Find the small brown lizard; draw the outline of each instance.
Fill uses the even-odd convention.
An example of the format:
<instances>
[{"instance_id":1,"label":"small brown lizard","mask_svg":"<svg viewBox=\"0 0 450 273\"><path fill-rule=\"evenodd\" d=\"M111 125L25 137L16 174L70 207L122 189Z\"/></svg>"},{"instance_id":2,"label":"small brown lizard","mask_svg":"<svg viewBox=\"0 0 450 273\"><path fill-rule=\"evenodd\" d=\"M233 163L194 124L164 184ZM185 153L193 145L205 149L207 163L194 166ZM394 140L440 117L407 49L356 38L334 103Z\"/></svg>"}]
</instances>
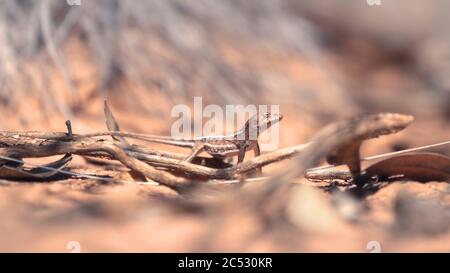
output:
<instances>
[{"instance_id":1,"label":"small brown lizard","mask_svg":"<svg viewBox=\"0 0 450 273\"><path fill-rule=\"evenodd\" d=\"M260 150L257 138L264 131L282 119L284 115L266 112L265 113L251 117L241 129L230 135L217 135L205 136L189 139L178 139L169 137L157 136L149 136L144 138L145 141L166 144L181 147L192 148L191 153L183 160L189 162L194 159L197 155L204 151L216 158L223 158L238 155L238 163L242 162L245 156L245 152L252 149L257 157L260 155Z\"/></svg>"}]
</instances>

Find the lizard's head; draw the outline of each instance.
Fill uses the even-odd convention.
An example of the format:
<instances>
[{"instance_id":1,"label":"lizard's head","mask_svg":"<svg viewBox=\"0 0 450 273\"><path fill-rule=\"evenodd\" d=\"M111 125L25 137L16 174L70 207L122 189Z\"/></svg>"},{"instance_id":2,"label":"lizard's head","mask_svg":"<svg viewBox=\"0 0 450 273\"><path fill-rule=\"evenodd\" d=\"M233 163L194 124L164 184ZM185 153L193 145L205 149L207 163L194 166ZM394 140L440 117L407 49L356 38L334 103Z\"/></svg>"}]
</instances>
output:
<instances>
[{"instance_id":1,"label":"lizard's head","mask_svg":"<svg viewBox=\"0 0 450 273\"><path fill-rule=\"evenodd\" d=\"M258 127L261 128L268 128L272 125L282 120L283 116L282 114L276 113L266 112L261 114L260 114L258 118Z\"/></svg>"},{"instance_id":2,"label":"lizard's head","mask_svg":"<svg viewBox=\"0 0 450 273\"><path fill-rule=\"evenodd\" d=\"M282 114L269 112L265 112L258 115L256 115L249 119L246 124L246 128L249 128L249 132L253 133L252 134L256 133L256 136L263 132L274 124L275 124L282 120L283 116Z\"/></svg>"}]
</instances>

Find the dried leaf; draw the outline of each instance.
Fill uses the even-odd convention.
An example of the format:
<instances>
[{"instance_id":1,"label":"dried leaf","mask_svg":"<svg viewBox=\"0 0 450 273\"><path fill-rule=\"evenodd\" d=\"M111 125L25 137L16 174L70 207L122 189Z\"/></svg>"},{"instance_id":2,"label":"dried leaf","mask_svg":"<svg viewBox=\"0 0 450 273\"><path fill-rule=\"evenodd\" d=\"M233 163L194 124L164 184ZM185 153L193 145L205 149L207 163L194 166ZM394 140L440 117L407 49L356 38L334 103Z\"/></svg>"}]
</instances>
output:
<instances>
[{"instance_id":1,"label":"dried leaf","mask_svg":"<svg viewBox=\"0 0 450 273\"><path fill-rule=\"evenodd\" d=\"M108 105L106 99L104 102L104 112L106 120L106 124L109 131L114 132L119 132L120 130L119 124L118 124L111 111ZM128 144L124 137L118 136L112 136L113 139L117 141L119 141L123 144Z\"/></svg>"},{"instance_id":2,"label":"dried leaf","mask_svg":"<svg viewBox=\"0 0 450 273\"><path fill-rule=\"evenodd\" d=\"M375 163L366 169L364 176L367 179L376 176L380 178L399 176L420 182L437 181L450 181L450 157L434 153L416 153L414 154L409 154L397 156Z\"/></svg>"},{"instance_id":3,"label":"dried leaf","mask_svg":"<svg viewBox=\"0 0 450 273\"><path fill-rule=\"evenodd\" d=\"M378 137L384 135L395 133L407 127L414 119L412 116L399 114L387 113L380 113L382 114L372 115L366 117L354 119L336 126L348 126L348 140L343 141L340 145L327 154L326 158L328 163L336 165L346 164L349 168L353 176L357 176L361 173L360 160L360 156L359 152L361 143L365 140Z\"/></svg>"},{"instance_id":4,"label":"dried leaf","mask_svg":"<svg viewBox=\"0 0 450 273\"><path fill-rule=\"evenodd\" d=\"M65 156L58 160L45 165L30 169L19 166L17 167L9 165L4 165L0 167L0 177L4 178L23 179L44 179L49 178L57 174L70 162L72 158L71 154L66 154Z\"/></svg>"}]
</instances>

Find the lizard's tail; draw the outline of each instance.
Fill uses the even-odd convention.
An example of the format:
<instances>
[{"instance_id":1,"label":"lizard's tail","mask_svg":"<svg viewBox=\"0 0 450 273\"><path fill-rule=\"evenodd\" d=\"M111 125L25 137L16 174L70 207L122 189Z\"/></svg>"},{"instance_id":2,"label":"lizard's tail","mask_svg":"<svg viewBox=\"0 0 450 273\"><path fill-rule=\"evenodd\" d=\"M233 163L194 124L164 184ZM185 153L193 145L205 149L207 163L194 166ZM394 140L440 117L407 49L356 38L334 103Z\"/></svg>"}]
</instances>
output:
<instances>
[{"instance_id":1,"label":"lizard's tail","mask_svg":"<svg viewBox=\"0 0 450 273\"><path fill-rule=\"evenodd\" d=\"M118 131L114 132L105 132L83 135L84 137L107 136L107 135L114 136L124 137L141 140L143 141L157 143L172 145L180 147L184 147L191 148L194 146L194 141L187 139L178 139L166 136L161 136L144 134L125 132L121 132Z\"/></svg>"}]
</instances>

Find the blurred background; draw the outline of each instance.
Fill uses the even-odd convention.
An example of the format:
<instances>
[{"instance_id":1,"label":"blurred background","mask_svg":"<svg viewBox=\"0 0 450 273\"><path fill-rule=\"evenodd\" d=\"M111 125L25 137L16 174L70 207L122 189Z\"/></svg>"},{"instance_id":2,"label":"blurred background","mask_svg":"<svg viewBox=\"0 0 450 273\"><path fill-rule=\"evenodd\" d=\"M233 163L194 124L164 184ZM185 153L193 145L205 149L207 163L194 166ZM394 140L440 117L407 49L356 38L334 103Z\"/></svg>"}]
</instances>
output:
<instances>
[{"instance_id":1,"label":"blurred background","mask_svg":"<svg viewBox=\"0 0 450 273\"><path fill-rule=\"evenodd\" d=\"M364 146L363 153L369 155L448 140L450 116L450 2L446 0L415 1L407 0L381 0L380 5L369 5L365 0L99 0L0 0L0 130L34 130L65 131L64 120L71 119L75 133L104 131L103 100L107 98L123 130L159 134L170 134L170 109L177 104L193 105L193 96L203 96L203 104L278 104L285 117L281 126L281 147L303 143L323 126L331 122L363 114L389 111L415 115L416 120L410 128L394 136L381 139ZM109 249L134 249L132 242L108 245ZM92 244L90 249L102 249L101 245ZM53 249L46 240L43 249ZM7 211L10 204L4 201L3 210ZM10 249L16 249L10 241Z\"/></svg>"}]
</instances>

